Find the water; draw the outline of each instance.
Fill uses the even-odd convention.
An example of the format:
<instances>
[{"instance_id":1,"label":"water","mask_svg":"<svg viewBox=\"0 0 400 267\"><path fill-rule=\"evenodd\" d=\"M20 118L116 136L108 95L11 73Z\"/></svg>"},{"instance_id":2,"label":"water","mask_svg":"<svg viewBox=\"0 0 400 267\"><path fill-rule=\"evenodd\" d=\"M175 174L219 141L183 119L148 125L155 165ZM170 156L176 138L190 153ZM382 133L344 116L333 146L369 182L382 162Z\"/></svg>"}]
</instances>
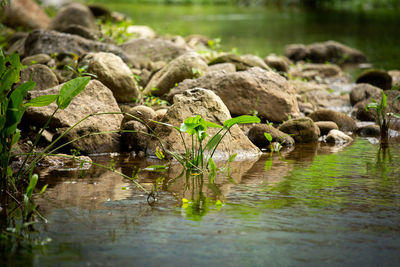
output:
<instances>
[{"instance_id":1,"label":"water","mask_svg":"<svg viewBox=\"0 0 400 267\"><path fill-rule=\"evenodd\" d=\"M400 28L400 13L396 11L380 11L360 12L308 11L296 9L278 9L261 7L253 8L222 6L173 6L126 4L113 4L107 3L107 7L130 16L136 24L148 25L160 33L186 36L192 34L201 34L214 38L222 38L222 48L229 51L235 47L241 54L250 53L264 57L270 53L283 54L285 45L293 43L302 43L307 44L329 40L335 40L363 51L375 67L387 69L400 69L400 37L398 29Z\"/></svg>"},{"instance_id":2,"label":"water","mask_svg":"<svg viewBox=\"0 0 400 267\"><path fill-rule=\"evenodd\" d=\"M232 165L230 183L224 174L217 176L214 187L204 184L202 189L204 200L202 209L197 209L191 204L182 203L181 198L199 197L199 187L185 188L186 179L180 178L159 193L157 205L148 206L145 195L119 176L96 168L81 173L77 171L48 171L42 174L41 185L48 183L48 188L43 198L36 199L43 214L50 222L40 228L40 237L50 237L53 241L40 252L22 254L17 258L26 265L39 266L207 266L392 266L400 264L400 164L400 143L393 144L385 151L364 139L358 138L353 144L342 148L319 145L299 145L293 150L271 157L266 153L256 162L236 163ZM130 175L134 165L142 168L156 162L139 160L124 156L115 158L116 169ZM149 190L160 173L140 172L140 182ZM166 179L177 177L181 170L174 168ZM223 206L215 204L215 199L222 200ZM106 162L103 157L95 161Z\"/></svg>"}]
</instances>

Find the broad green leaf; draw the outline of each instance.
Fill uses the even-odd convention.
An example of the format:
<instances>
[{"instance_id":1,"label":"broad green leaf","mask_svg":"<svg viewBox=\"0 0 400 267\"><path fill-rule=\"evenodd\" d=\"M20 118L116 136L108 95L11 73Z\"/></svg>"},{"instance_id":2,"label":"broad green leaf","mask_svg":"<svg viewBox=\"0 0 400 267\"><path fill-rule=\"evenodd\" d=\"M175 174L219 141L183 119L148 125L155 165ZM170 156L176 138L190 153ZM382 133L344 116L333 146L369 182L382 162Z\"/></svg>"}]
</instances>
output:
<instances>
[{"instance_id":1,"label":"broad green leaf","mask_svg":"<svg viewBox=\"0 0 400 267\"><path fill-rule=\"evenodd\" d=\"M33 99L32 99L26 103L25 102L25 106L30 107L41 107L46 106L52 103L57 99L59 95L44 95L42 96L37 97Z\"/></svg>"},{"instance_id":2,"label":"broad green leaf","mask_svg":"<svg viewBox=\"0 0 400 267\"><path fill-rule=\"evenodd\" d=\"M64 109L68 107L73 98L83 91L90 80L90 77L79 77L65 83L62 87L60 91L59 96L57 99L57 104L60 109Z\"/></svg>"},{"instance_id":3,"label":"broad green leaf","mask_svg":"<svg viewBox=\"0 0 400 267\"><path fill-rule=\"evenodd\" d=\"M223 128L222 126L215 123L203 120L204 124L206 127L217 128Z\"/></svg>"},{"instance_id":4,"label":"broad green leaf","mask_svg":"<svg viewBox=\"0 0 400 267\"><path fill-rule=\"evenodd\" d=\"M184 124L198 124L200 123L202 118L201 117L200 115L196 115L198 116L189 117L184 120Z\"/></svg>"},{"instance_id":5,"label":"broad green leaf","mask_svg":"<svg viewBox=\"0 0 400 267\"><path fill-rule=\"evenodd\" d=\"M272 135L268 133L265 132L264 135L269 142L271 143L272 141Z\"/></svg>"},{"instance_id":6,"label":"broad green leaf","mask_svg":"<svg viewBox=\"0 0 400 267\"><path fill-rule=\"evenodd\" d=\"M22 64L20 63L20 59L18 54L17 53L13 53L11 54L7 57L8 61L12 64L10 65L15 68L19 71L22 69Z\"/></svg>"},{"instance_id":7,"label":"broad green leaf","mask_svg":"<svg viewBox=\"0 0 400 267\"><path fill-rule=\"evenodd\" d=\"M11 69L6 70L3 76L2 78L1 76L0 92L5 93L6 93L11 90L11 88L13 84L18 82L19 80L19 71L13 68L9 68Z\"/></svg>"},{"instance_id":8,"label":"broad green leaf","mask_svg":"<svg viewBox=\"0 0 400 267\"><path fill-rule=\"evenodd\" d=\"M210 151L214 149L220 142L222 138L223 137L219 134L214 135L212 138L211 137L205 147L206 150Z\"/></svg>"},{"instance_id":9,"label":"broad green leaf","mask_svg":"<svg viewBox=\"0 0 400 267\"><path fill-rule=\"evenodd\" d=\"M258 123L261 121L260 118L254 116L246 115L241 115L243 116L236 117L225 121L223 125L225 128L229 128L236 124L241 124L254 123Z\"/></svg>"},{"instance_id":10,"label":"broad green leaf","mask_svg":"<svg viewBox=\"0 0 400 267\"><path fill-rule=\"evenodd\" d=\"M27 194L28 198L31 198L32 196L33 191L36 186L36 185L38 181L38 176L37 174L33 174L31 177L29 185L27 189L26 196Z\"/></svg>"}]
</instances>

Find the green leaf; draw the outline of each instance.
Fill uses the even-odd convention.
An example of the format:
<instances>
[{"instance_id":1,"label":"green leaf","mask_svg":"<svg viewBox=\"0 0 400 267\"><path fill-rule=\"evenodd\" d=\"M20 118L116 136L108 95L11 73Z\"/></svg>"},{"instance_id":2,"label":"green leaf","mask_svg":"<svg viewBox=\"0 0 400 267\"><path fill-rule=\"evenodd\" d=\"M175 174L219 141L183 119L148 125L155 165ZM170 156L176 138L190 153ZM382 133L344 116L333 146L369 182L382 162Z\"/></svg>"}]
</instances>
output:
<instances>
[{"instance_id":1,"label":"green leaf","mask_svg":"<svg viewBox=\"0 0 400 267\"><path fill-rule=\"evenodd\" d=\"M223 125L226 128L231 128L233 125L238 124L256 123L260 123L260 118L254 116L246 115L241 115L243 116L236 117L225 121Z\"/></svg>"},{"instance_id":2,"label":"green leaf","mask_svg":"<svg viewBox=\"0 0 400 267\"><path fill-rule=\"evenodd\" d=\"M163 172L168 169L168 167L164 165L153 165L149 166L143 169L143 170L152 171L159 172Z\"/></svg>"},{"instance_id":3,"label":"green leaf","mask_svg":"<svg viewBox=\"0 0 400 267\"><path fill-rule=\"evenodd\" d=\"M236 153L232 155L231 155L228 160L229 163L233 162L237 155L237 153Z\"/></svg>"},{"instance_id":4,"label":"green leaf","mask_svg":"<svg viewBox=\"0 0 400 267\"><path fill-rule=\"evenodd\" d=\"M203 120L203 124L205 127L218 128L223 128L222 126L215 123Z\"/></svg>"},{"instance_id":5,"label":"green leaf","mask_svg":"<svg viewBox=\"0 0 400 267\"><path fill-rule=\"evenodd\" d=\"M46 186L43 186L39 194L42 195L44 193L48 186L48 184L44 185Z\"/></svg>"},{"instance_id":6,"label":"green leaf","mask_svg":"<svg viewBox=\"0 0 400 267\"><path fill-rule=\"evenodd\" d=\"M21 136L21 131L17 129L12 139L11 146L15 145L19 140Z\"/></svg>"},{"instance_id":7,"label":"green leaf","mask_svg":"<svg viewBox=\"0 0 400 267\"><path fill-rule=\"evenodd\" d=\"M220 142L222 138L221 134L217 134L215 135L211 138L209 140L205 147L205 149L207 149L209 151L213 150Z\"/></svg>"},{"instance_id":8,"label":"green leaf","mask_svg":"<svg viewBox=\"0 0 400 267\"><path fill-rule=\"evenodd\" d=\"M73 98L83 91L90 80L90 77L79 77L65 83L62 87L60 91L59 97L57 99L57 104L60 109L64 109L68 107Z\"/></svg>"},{"instance_id":9,"label":"green leaf","mask_svg":"<svg viewBox=\"0 0 400 267\"><path fill-rule=\"evenodd\" d=\"M6 70L3 76L1 77L0 92L5 93L6 93L11 90L11 88L13 84L18 82L19 80L19 71L13 68L9 68L11 69Z\"/></svg>"},{"instance_id":10,"label":"green leaf","mask_svg":"<svg viewBox=\"0 0 400 267\"><path fill-rule=\"evenodd\" d=\"M29 199L33 196L32 195L34 188L35 188L38 181L38 176L37 174L33 174L31 177L29 185L27 189L26 195L27 195Z\"/></svg>"},{"instance_id":11,"label":"green leaf","mask_svg":"<svg viewBox=\"0 0 400 267\"><path fill-rule=\"evenodd\" d=\"M387 106L387 96L384 92L383 90L382 93L382 99L381 104L383 108L386 108Z\"/></svg>"},{"instance_id":12,"label":"green leaf","mask_svg":"<svg viewBox=\"0 0 400 267\"><path fill-rule=\"evenodd\" d=\"M2 130L3 129L6 122L6 117L4 115L0 115L0 130Z\"/></svg>"},{"instance_id":13,"label":"green leaf","mask_svg":"<svg viewBox=\"0 0 400 267\"><path fill-rule=\"evenodd\" d=\"M22 64L20 62L20 58L18 54L14 52L15 53L10 54L7 58L10 63L11 63L12 67L17 69L18 71L19 72L22 68Z\"/></svg>"},{"instance_id":14,"label":"green leaf","mask_svg":"<svg viewBox=\"0 0 400 267\"><path fill-rule=\"evenodd\" d=\"M37 97L33 99L32 99L26 103L25 102L25 106L30 107L41 107L46 106L52 103L57 99L59 95L44 95L42 96Z\"/></svg>"},{"instance_id":15,"label":"green leaf","mask_svg":"<svg viewBox=\"0 0 400 267\"><path fill-rule=\"evenodd\" d=\"M269 142L271 143L272 141L272 135L268 133L265 132L264 135Z\"/></svg>"},{"instance_id":16,"label":"green leaf","mask_svg":"<svg viewBox=\"0 0 400 267\"><path fill-rule=\"evenodd\" d=\"M265 163L264 171L265 170L270 170L272 166L272 157L270 157Z\"/></svg>"},{"instance_id":17,"label":"green leaf","mask_svg":"<svg viewBox=\"0 0 400 267\"><path fill-rule=\"evenodd\" d=\"M400 119L400 114L393 114L394 117Z\"/></svg>"},{"instance_id":18,"label":"green leaf","mask_svg":"<svg viewBox=\"0 0 400 267\"><path fill-rule=\"evenodd\" d=\"M216 165L212 158L211 157L208 161L208 162L209 173L210 183L212 183L216 175L217 169Z\"/></svg>"},{"instance_id":19,"label":"green leaf","mask_svg":"<svg viewBox=\"0 0 400 267\"><path fill-rule=\"evenodd\" d=\"M368 111L372 108L373 109L378 109L378 103L373 99L371 100L375 102L369 103L367 104L365 108L366 111Z\"/></svg>"},{"instance_id":20,"label":"green leaf","mask_svg":"<svg viewBox=\"0 0 400 267\"><path fill-rule=\"evenodd\" d=\"M6 69L5 62L6 62L5 59L2 49L0 47L0 79L2 75Z\"/></svg>"},{"instance_id":21,"label":"green leaf","mask_svg":"<svg viewBox=\"0 0 400 267\"><path fill-rule=\"evenodd\" d=\"M392 101L392 105L393 104L400 99L400 93L399 95L395 97Z\"/></svg>"}]
</instances>

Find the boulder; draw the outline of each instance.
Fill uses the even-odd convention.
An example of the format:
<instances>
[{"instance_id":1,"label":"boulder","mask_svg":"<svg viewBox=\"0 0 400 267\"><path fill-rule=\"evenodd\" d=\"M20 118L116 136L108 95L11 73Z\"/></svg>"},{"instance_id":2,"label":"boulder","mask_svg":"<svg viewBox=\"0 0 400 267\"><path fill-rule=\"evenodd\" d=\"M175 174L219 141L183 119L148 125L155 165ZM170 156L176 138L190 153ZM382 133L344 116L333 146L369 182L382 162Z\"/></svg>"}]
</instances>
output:
<instances>
[{"instance_id":1,"label":"boulder","mask_svg":"<svg viewBox=\"0 0 400 267\"><path fill-rule=\"evenodd\" d=\"M148 134L148 128L144 125L138 121L131 120L122 124L122 149L125 151L133 151L137 152L141 151L145 151L150 140L150 136Z\"/></svg>"},{"instance_id":2,"label":"boulder","mask_svg":"<svg viewBox=\"0 0 400 267\"><path fill-rule=\"evenodd\" d=\"M49 26L49 29L52 30L63 32L67 29L72 26L79 26L88 29L89 31L96 32L97 30L95 19L90 9L86 6L82 4L78 3L70 3L59 10L55 16L52 20Z\"/></svg>"},{"instance_id":3,"label":"boulder","mask_svg":"<svg viewBox=\"0 0 400 267\"><path fill-rule=\"evenodd\" d=\"M132 34L134 38L141 38L152 39L156 37L156 35L155 31L148 26L144 25L130 25L126 30L127 33Z\"/></svg>"},{"instance_id":4,"label":"boulder","mask_svg":"<svg viewBox=\"0 0 400 267\"><path fill-rule=\"evenodd\" d=\"M397 87L397 91L400 87L400 70L390 70L389 72L388 70L388 74L392 77L392 87Z\"/></svg>"},{"instance_id":5,"label":"boulder","mask_svg":"<svg viewBox=\"0 0 400 267\"><path fill-rule=\"evenodd\" d=\"M278 131L279 130L289 135L294 139L296 143L307 143L314 142L318 141L320 135L320 131L317 125L313 121L313 120L307 117L303 117L305 118L292 119L283 123L283 124L278 127Z\"/></svg>"},{"instance_id":6,"label":"boulder","mask_svg":"<svg viewBox=\"0 0 400 267\"><path fill-rule=\"evenodd\" d=\"M367 124L369 125L364 125L358 128L357 130L357 134L362 137L380 137L380 129L378 125L374 124Z\"/></svg>"},{"instance_id":7,"label":"boulder","mask_svg":"<svg viewBox=\"0 0 400 267\"><path fill-rule=\"evenodd\" d=\"M13 28L21 27L29 29L43 29L47 28L51 20L49 17L34 0L13 0L10 5L6 4L5 13L0 9L1 16L5 15L5 19L1 21L6 25ZM7 2L6 0L3 2Z\"/></svg>"},{"instance_id":8,"label":"boulder","mask_svg":"<svg viewBox=\"0 0 400 267\"><path fill-rule=\"evenodd\" d=\"M19 57L23 57L25 54L25 48L24 50L25 41L28 35L28 33L24 32L17 32L14 34L6 41L7 45L7 54L10 54L14 52L18 53L21 56Z\"/></svg>"},{"instance_id":9,"label":"boulder","mask_svg":"<svg viewBox=\"0 0 400 267\"><path fill-rule=\"evenodd\" d=\"M224 63L230 63L234 64L237 71L242 71L247 70L253 67L258 67L267 70L271 70L262 59L254 55L246 55L240 56L233 54L226 53L222 53L222 54L214 58L207 64L212 65Z\"/></svg>"},{"instance_id":10,"label":"boulder","mask_svg":"<svg viewBox=\"0 0 400 267\"><path fill-rule=\"evenodd\" d=\"M231 118L229 111L220 98L212 91L200 88L185 91L184 93L175 95L174 99L174 103L168 110L161 122L170 124L176 126L180 126L185 119L191 116L199 115L204 119L222 125L223 122ZM231 128L230 132L225 135L218 147L215 158L220 159L227 159L231 154L238 153L236 159L242 159L258 158L261 152L243 133L237 125ZM186 153L179 134L175 129L163 125L157 124L154 129L155 134L157 134L165 144L166 149L180 153ZM157 140L153 140L147 148L147 154L154 156L156 147L161 147ZM190 150L191 144L191 137L184 132L183 136L187 146ZM208 128L207 133L211 136L217 133L218 128ZM206 137L205 144L207 141L211 137Z\"/></svg>"},{"instance_id":11,"label":"boulder","mask_svg":"<svg viewBox=\"0 0 400 267\"><path fill-rule=\"evenodd\" d=\"M95 32L91 31L84 27L80 25L71 25L67 27L61 32L77 35L78 35L86 39L92 40L96 40L95 41L98 39L98 35Z\"/></svg>"},{"instance_id":12,"label":"boulder","mask_svg":"<svg viewBox=\"0 0 400 267\"><path fill-rule=\"evenodd\" d=\"M264 70L256 67L245 71L231 73L227 73L223 71L217 71L209 73L195 80L186 80L182 82L168 94L167 99L171 102L175 94L181 93L188 89L199 87L205 88L214 91L224 102L232 114L237 115L249 114L253 110L257 110L259 115L270 121L276 122L280 122L288 118L288 116L295 117L299 116L299 111L297 101L294 90L287 80L275 72Z\"/></svg>"},{"instance_id":13,"label":"boulder","mask_svg":"<svg viewBox=\"0 0 400 267\"><path fill-rule=\"evenodd\" d=\"M59 83L57 78L50 68L45 65L39 64L36 64L29 66L21 71L20 83L29 82L32 78L32 81L36 82L35 90L43 90L45 89L54 87L58 85Z\"/></svg>"},{"instance_id":14,"label":"boulder","mask_svg":"<svg viewBox=\"0 0 400 267\"><path fill-rule=\"evenodd\" d=\"M224 71L228 73L236 72L236 68L234 64L232 63L221 63L217 64L209 66L208 71L208 72L217 71Z\"/></svg>"},{"instance_id":15,"label":"boulder","mask_svg":"<svg viewBox=\"0 0 400 267\"><path fill-rule=\"evenodd\" d=\"M29 56L44 53L49 55L54 53L63 54L69 54L73 53L79 56L93 51L102 52L110 52L120 57L124 62L129 63L129 60L126 54L116 46L95 41L89 40L79 36L65 33L61 33L54 31L35 30L30 33L26 39L24 48L25 50L25 56Z\"/></svg>"},{"instance_id":16,"label":"boulder","mask_svg":"<svg viewBox=\"0 0 400 267\"><path fill-rule=\"evenodd\" d=\"M177 45L170 41L161 39L153 39L137 38L139 39L134 39L120 45L120 47L131 59L140 68L146 67L150 62L163 61L168 62L189 51L186 47L181 46Z\"/></svg>"},{"instance_id":17,"label":"boulder","mask_svg":"<svg viewBox=\"0 0 400 267\"><path fill-rule=\"evenodd\" d=\"M345 45L335 41L328 41L320 43L314 43L307 46L300 44L296 44L290 45L286 47L285 55L290 59L294 61L306 60L307 59L312 61L310 62L320 63L331 62L339 64L348 63L362 63L367 61L366 57L363 53L358 50L349 47Z\"/></svg>"},{"instance_id":18,"label":"boulder","mask_svg":"<svg viewBox=\"0 0 400 267\"><path fill-rule=\"evenodd\" d=\"M191 52L178 57L170 62L154 75L148 83L144 91L145 95L151 93L156 96L161 96L167 93L177 84L186 79L198 78L203 74L207 72L208 66L204 61L202 57L198 53Z\"/></svg>"},{"instance_id":19,"label":"boulder","mask_svg":"<svg viewBox=\"0 0 400 267\"><path fill-rule=\"evenodd\" d=\"M84 91L73 99L68 107L64 110L59 110L54 116L49 125L49 130L56 131L58 135L70 127L89 114L105 112L121 112L110 90L100 82L96 80L91 80ZM67 142L86 135L93 133L119 130L123 117L121 114L110 114L104 115L92 116L80 123L63 137L63 141ZM120 137L119 133L112 133L110 134L92 135L70 143L71 147L77 149L86 154L110 152L118 152L120 149ZM30 125L34 125L38 127L42 127L44 122L50 117L56 108L56 104L54 104L39 108L29 108L24 115L24 122ZM62 84L53 88L39 91L30 91L29 96L33 98L43 95L58 94Z\"/></svg>"},{"instance_id":20,"label":"boulder","mask_svg":"<svg viewBox=\"0 0 400 267\"><path fill-rule=\"evenodd\" d=\"M148 123L150 120L154 119L157 115L157 113L151 108L147 106L141 105L137 106L136 106L129 109L126 113L128 113L143 121L144 123ZM135 120L136 119L128 115L124 115L124 120L122 121L127 122L133 120Z\"/></svg>"},{"instance_id":21,"label":"boulder","mask_svg":"<svg viewBox=\"0 0 400 267\"><path fill-rule=\"evenodd\" d=\"M381 94L382 89L366 83L360 83L355 86L352 90L350 94L350 102L352 106L353 106L359 102L363 101L371 97L375 98Z\"/></svg>"},{"instance_id":22,"label":"boulder","mask_svg":"<svg viewBox=\"0 0 400 267\"><path fill-rule=\"evenodd\" d=\"M353 140L352 138L341 131L339 130L334 129L330 131L325 139L327 143L336 144L342 144L352 142Z\"/></svg>"},{"instance_id":23,"label":"boulder","mask_svg":"<svg viewBox=\"0 0 400 267\"><path fill-rule=\"evenodd\" d=\"M270 68L274 69L279 72L288 72L290 64L290 60L287 58L283 56L278 56L271 54L272 55L268 55L264 60L264 61Z\"/></svg>"},{"instance_id":24,"label":"boulder","mask_svg":"<svg viewBox=\"0 0 400 267\"><path fill-rule=\"evenodd\" d=\"M384 90L390 90L392 87L392 78L387 71L383 70L374 69L370 69L361 73L356 80L356 83L367 83L380 88Z\"/></svg>"},{"instance_id":25,"label":"boulder","mask_svg":"<svg viewBox=\"0 0 400 267\"><path fill-rule=\"evenodd\" d=\"M270 125L266 124L256 124L250 129L248 133L248 137L253 144L260 148L265 148L270 145L269 141L265 137L264 133L268 133L271 134L272 138L272 142L277 142L281 144L283 146L290 146L294 145L295 142L293 138L287 134L277 129Z\"/></svg>"},{"instance_id":26,"label":"boulder","mask_svg":"<svg viewBox=\"0 0 400 267\"><path fill-rule=\"evenodd\" d=\"M21 64L25 65L42 64L47 64L51 59L51 57L49 55L45 54L36 54L38 55L34 55L27 57L25 57L21 62Z\"/></svg>"},{"instance_id":27,"label":"boulder","mask_svg":"<svg viewBox=\"0 0 400 267\"><path fill-rule=\"evenodd\" d=\"M318 121L314 123L319 127L321 135L326 135L332 130L337 130L339 129L336 123L332 121Z\"/></svg>"},{"instance_id":28,"label":"boulder","mask_svg":"<svg viewBox=\"0 0 400 267\"><path fill-rule=\"evenodd\" d=\"M314 122L321 121L332 121L336 123L339 128L339 130L346 132L354 132L357 128L355 121L350 117L343 113L331 110L325 109L321 109L312 113L307 117L311 118Z\"/></svg>"},{"instance_id":29,"label":"boulder","mask_svg":"<svg viewBox=\"0 0 400 267\"><path fill-rule=\"evenodd\" d=\"M129 67L125 64L121 58L111 53L101 52L97 53L90 53L85 56L80 63L80 65L88 65L88 71L96 75L98 80L100 81L112 91L117 102L132 102L133 98L137 97L139 93L138 88L133 78L133 75Z\"/></svg>"},{"instance_id":30,"label":"boulder","mask_svg":"<svg viewBox=\"0 0 400 267\"><path fill-rule=\"evenodd\" d=\"M324 79L329 78L338 77L342 77L345 75L337 65L331 64L313 64L309 63L303 64L304 63L299 63L292 67L289 71L290 76L301 79L311 80L315 80L319 82Z\"/></svg>"}]
</instances>

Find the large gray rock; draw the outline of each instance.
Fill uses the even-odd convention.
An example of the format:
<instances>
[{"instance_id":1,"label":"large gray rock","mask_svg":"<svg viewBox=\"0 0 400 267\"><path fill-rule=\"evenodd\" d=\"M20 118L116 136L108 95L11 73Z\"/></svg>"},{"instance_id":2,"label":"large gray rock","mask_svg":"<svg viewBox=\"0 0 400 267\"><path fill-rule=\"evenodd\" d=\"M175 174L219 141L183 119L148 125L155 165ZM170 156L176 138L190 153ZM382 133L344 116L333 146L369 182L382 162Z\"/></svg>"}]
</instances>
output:
<instances>
[{"instance_id":1,"label":"large gray rock","mask_svg":"<svg viewBox=\"0 0 400 267\"><path fill-rule=\"evenodd\" d=\"M229 111L220 98L212 91L200 88L197 88L187 91L182 94L177 94L174 98L174 104L168 110L161 121L178 127L186 118L192 116L199 115L204 119L222 125L224 121L231 118ZM216 158L227 159L231 154L238 153L237 159L259 158L260 154L260 150L255 146L251 142L243 133L236 124L222 140L215 154ZM184 147L179 134L175 129L163 125L157 124L153 131L161 138L165 144L166 149L180 153L185 153ZM147 155L154 155L156 147L161 145L157 141L153 141L147 148ZM183 135L187 146L191 148L191 136L185 133ZM214 135L219 130L215 128L210 128L206 130L210 136ZM206 142L211 137L207 137L205 141Z\"/></svg>"},{"instance_id":2,"label":"large gray rock","mask_svg":"<svg viewBox=\"0 0 400 267\"><path fill-rule=\"evenodd\" d=\"M277 129L270 125L266 124L256 124L250 129L248 133L248 137L257 147L261 148L265 148L270 145L269 141L265 137L264 133L269 133L272 137L272 141L270 142L277 142L284 146L290 146L294 145L295 142L293 138L287 134Z\"/></svg>"},{"instance_id":3,"label":"large gray rock","mask_svg":"<svg viewBox=\"0 0 400 267\"><path fill-rule=\"evenodd\" d=\"M353 132L357 130L357 127L355 121L350 117L343 113L331 110L325 109L320 109L310 114L309 116L312 120L316 122L319 121L332 121L336 123L339 128L339 130L346 132Z\"/></svg>"},{"instance_id":4,"label":"large gray rock","mask_svg":"<svg viewBox=\"0 0 400 267\"><path fill-rule=\"evenodd\" d=\"M64 110L59 110L49 124L49 128L54 132L59 128L58 135L70 127L89 114L105 112L121 112L115 100L111 91L100 82L96 80L91 80L84 91L73 99L68 107ZM70 141L88 134L109 131L119 131L123 117L119 114L106 115L92 116L78 125L67 134L63 140L65 142ZM73 142L71 146L85 154L109 152L118 152L120 149L120 137L119 133L113 133L109 134L92 135ZM42 127L44 122L47 121L56 108L56 103L51 104L51 105L39 108L29 108L24 115L24 121L31 125ZM33 98L43 95L58 94L62 84L56 87L40 91L30 91L29 95Z\"/></svg>"},{"instance_id":5,"label":"large gray rock","mask_svg":"<svg viewBox=\"0 0 400 267\"><path fill-rule=\"evenodd\" d=\"M123 62L121 58L111 53L100 52L98 53L91 53L85 56L82 61L81 64L88 66L88 71L96 75L98 80L100 81L112 91L117 102L131 102L134 98L138 96L139 92L138 88L133 78L133 75L129 67Z\"/></svg>"},{"instance_id":6,"label":"large gray rock","mask_svg":"<svg viewBox=\"0 0 400 267\"><path fill-rule=\"evenodd\" d=\"M82 4L78 3L72 3L65 6L58 11L56 15L52 20L49 26L49 29L58 31L63 32L72 26L80 26L87 29L91 31L97 31L95 19L90 9L86 6Z\"/></svg>"},{"instance_id":7,"label":"large gray rock","mask_svg":"<svg viewBox=\"0 0 400 267\"><path fill-rule=\"evenodd\" d=\"M172 89L167 98L173 102L173 96L186 90L198 87L206 88L215 92L224 102L232 114L237 115L249 114L253 110L257 110L259 115L271 121L280 122L288 118L288 116L295 117L299 116L299 111L297 101L294 90L287 80L278 74L272 71L268 71L255 67L246 71L231 73L227 73L223 71L217 71L209 73L195 80L186 80L182 82L176 87Z\"/></svg>"},{"instance_id":8,"label":"large gray rock","mask_svg":"<svg viewBox=\"0 0 400 267\"><path fill-rule=\"evenodd\" d=\"M320 43L314 43L307 46L300 44L293 44L286 47L285 55L290 59L294 61L304 60L308 59L312 62L319 63L332 62L340 64L345 63L359 63L366 62L367 60L366 56L358 50L349 47L345 45L335 41L328 41Z\"/></svg>"},{"instance_id":9,"label":"large gray rock","mask_svg":"<svg viewBox=\"0 0 400 267\"><path fill-rule=\"evenodd\" d=\"M58 80L55 74L52 72L50 68L45 65L39 64L36 64L29 66L21 71L21 79L20 83L23 83L31 80L35 82L36 82L35 90L43 90L49 88L55 87L59 84Z\"/></svg>"},{"instance_id":10,"label":"large gray rock","mask_svg":"<svg viewBox=\"0 0 400 267\"><path fill-rule=\"evenodd\" d=\"M129 60L126 54L116 46L95 41L89 40L79 36L65 33L61 33L54 31L35 30L29 34L25 41L25 56L29 56L44 53L49 55L54 53L65 54L75 53L79 56L93 51L104 52L110 52L120 57L124 62L129 63Z\"/></svg>"},{"instance_id":11,"label":"large gray rock","mask_svg":"<svg viewBox=\"0 0 400 267\"><path fill-rule=\"evenodd\" d=\"M305 143L316 142L320 135L320 131L317 125L316 126L313 120L307 117L303 117L305 118L292 119L283 123L278 129L283 132L293 137L296 143Z\"/></svg>"},{"instance_id":12,"label":"large gray rock","mask_svg":"<svg viewBox=\"0 0 400 267\"><path fill-rule=\"evenodd\" d=\"M279 72L288 72L290 64L291 63L289 59L283 56L278 56L271 54L264 58L264 62L271 68L274 69Z\"/></svg>"},{"instance_id":13,"label":"large gray rock","mask_svg":"<svg viewBox=\"0 0 400 267\"><path fill-rule=\"evenodd\" d=\"M50 18L49 17L34 0L13 0L10 5L6 4L5 13L2 12L5 11L0 8L0 12L1 16L5 15L5 19L1 21L6 25L7 25L13 28L20 27L31 29L43 29L47 28L50 22ZM6 0L1 2L7 2Z\"/></svg>"},{"instance_id":14,"label":"large gray rock","mask_svg":"<svg viewBox=\"0 0 400 267\"><path fill-rule=\"evenodd\" d=\"M146 150L147 146L151 139L148 133L148 128L143 124L138 121L132 120L122 123L122 149L125 151L133 151L137 152Z\"/></svg>"},{"instance_id":15,"label":"large gray rock","mask_svg":"<svg viewBox=\"0 0 400 267\"><path fill-rule=\"evenodd\" d=\"M144 91L145 95L151 93L156 96L160 96L165 94L169 92L176 84L186 79L198 78L203 74L207 72L208 66L200 55L196 53L192 52L183 55L173 60L165 66L153 76L147 85Z\"/></svg>"},{"instance_id":16,"label":"large gray rock","mask_svg":"<svg viewBox=\"0 0 400 267\"><path fill-rule=\"evenodd\" d=\"M353 106L359 102L363 101L371 97L376 97L380 95L382 91L383 90L379 88L369 84L364 83L360 83L355 86L352 90L350 94L350 101L352 106Z\"/></svg>"}]
</instances>

